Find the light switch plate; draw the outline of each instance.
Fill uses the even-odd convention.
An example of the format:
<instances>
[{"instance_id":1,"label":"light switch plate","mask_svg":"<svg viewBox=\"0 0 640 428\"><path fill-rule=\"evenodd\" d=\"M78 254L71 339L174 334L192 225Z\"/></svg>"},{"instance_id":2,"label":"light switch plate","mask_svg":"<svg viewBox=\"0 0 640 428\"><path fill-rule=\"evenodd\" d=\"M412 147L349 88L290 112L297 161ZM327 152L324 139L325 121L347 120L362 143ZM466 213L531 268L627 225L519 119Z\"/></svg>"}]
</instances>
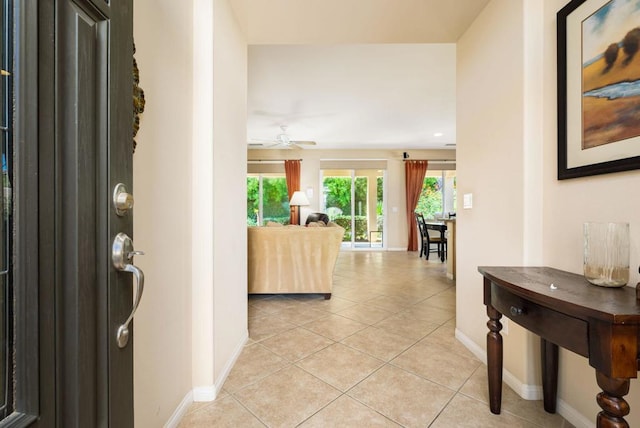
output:
<instances>
[{"instance_id":1,"label":"light switch plate","mask_svg":"<svg viewBox=\"0 0 640 428\"><path fill-rule=\"evenodd\" d=\"M463 195L463 208L466 209L471 209L473 206L473 194L469 193Z\"/></svg>"}]
</instances>

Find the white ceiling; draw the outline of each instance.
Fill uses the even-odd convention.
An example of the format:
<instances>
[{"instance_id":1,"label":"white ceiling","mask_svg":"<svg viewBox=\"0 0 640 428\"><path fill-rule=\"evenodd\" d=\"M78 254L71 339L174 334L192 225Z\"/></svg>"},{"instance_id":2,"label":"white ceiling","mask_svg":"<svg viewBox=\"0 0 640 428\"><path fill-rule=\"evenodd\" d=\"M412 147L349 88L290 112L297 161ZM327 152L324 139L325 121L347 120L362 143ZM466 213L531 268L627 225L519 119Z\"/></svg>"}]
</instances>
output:
<instances>
[{"instance_id":1,"label":"white ceiling","mask_svg":"<svg viewBox=\"0 0 640 428\"><path fill-rule=\"evenodd\" d=\"M273 140L280 132L280 125L287 126L290 139L317 141L316 148L327 149L339 148L416 149L449 148L455 141L455 43L490 0L231 0L248 36L249 47L248 104L248 139L253 140Z\"/></svg>"}]
</instances>

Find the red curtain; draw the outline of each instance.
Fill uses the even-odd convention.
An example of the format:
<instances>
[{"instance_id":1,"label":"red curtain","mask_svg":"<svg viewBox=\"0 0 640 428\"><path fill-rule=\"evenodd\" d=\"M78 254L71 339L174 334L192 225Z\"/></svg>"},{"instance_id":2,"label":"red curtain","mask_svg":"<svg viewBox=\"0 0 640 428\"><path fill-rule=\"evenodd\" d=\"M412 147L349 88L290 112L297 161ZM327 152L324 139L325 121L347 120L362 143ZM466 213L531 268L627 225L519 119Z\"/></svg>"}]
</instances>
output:
<instances>
[{"instance_id":1,"label":"red curtain","mask_svg":"<svg viewBox=\"0 0 640 428\"><path fill-rule=\"evenodd\" d=\"M424 179L427 169L428 161L424 160L418 160L414 161L405 161L406 206L406 214L408 230L408 246L407 251L417 251L418 247L417 232L414 213L422 190Z\"/></svg>"},{"instance_id":2,"label":"red curtain","mask_svg":"<svg viewBox=\"0 0 640 428\"><path fill-rule=\"evenodd\" d=\"M285 167L287 190L288 194L288 198L290 201L295 191L300 190L300 176L301 164L300 160L285 160ZM297 224L297 213L295 210L299 208L291 209L294 207L290 207L290 224Z\"/></svg>"}]
</instances>

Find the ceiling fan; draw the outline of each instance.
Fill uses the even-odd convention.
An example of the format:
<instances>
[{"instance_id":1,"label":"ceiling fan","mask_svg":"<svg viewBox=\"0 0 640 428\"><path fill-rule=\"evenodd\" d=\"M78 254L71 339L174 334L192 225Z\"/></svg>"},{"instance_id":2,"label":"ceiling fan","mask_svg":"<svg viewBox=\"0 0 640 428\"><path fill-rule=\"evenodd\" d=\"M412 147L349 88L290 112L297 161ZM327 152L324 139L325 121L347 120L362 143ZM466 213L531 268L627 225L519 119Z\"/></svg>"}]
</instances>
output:
<instances>
[{"instance_id":1,"label":"ceiling fan","mask_svg":"<svg viewBox=\"0 0 640 428\"><path fill-rule=\"evenodd\" d=\"M252 148L261 147L272 148L276 147L281 148L303 148L300 146L316 146L316 141L310 141L292 140L287 133L287 126L281 125L280 127L281 131L275 138L274 140L269 140L265 143L258 140L253 140L248 143L249 147Z\"/></svg>"}]
</instances>

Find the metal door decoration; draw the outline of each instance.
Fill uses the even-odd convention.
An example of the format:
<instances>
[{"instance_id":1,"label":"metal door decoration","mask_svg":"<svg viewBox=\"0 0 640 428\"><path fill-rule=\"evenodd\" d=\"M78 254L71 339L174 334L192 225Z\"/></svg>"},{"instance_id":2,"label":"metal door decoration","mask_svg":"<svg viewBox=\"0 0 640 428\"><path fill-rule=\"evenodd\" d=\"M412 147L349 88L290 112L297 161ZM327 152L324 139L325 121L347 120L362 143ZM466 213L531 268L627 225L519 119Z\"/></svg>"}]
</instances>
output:
<instances>
[{"instance_id":1,"label":"metal door decoration","mask_svg":"<svg viewBox=\"0 0 640 428\"><path fill-rule=\"evenodd\" d=\"M138 132L140 125L140 115L144 112L145 104L144 90L140 87L139 70L135 57L134 55L133 59L133 111L134 115L133 128L133 150L134 154L137 144L135 138ZM135 42L133 45L133 52L135 56L136 50Z\"/></svg>"}]
</instances>

